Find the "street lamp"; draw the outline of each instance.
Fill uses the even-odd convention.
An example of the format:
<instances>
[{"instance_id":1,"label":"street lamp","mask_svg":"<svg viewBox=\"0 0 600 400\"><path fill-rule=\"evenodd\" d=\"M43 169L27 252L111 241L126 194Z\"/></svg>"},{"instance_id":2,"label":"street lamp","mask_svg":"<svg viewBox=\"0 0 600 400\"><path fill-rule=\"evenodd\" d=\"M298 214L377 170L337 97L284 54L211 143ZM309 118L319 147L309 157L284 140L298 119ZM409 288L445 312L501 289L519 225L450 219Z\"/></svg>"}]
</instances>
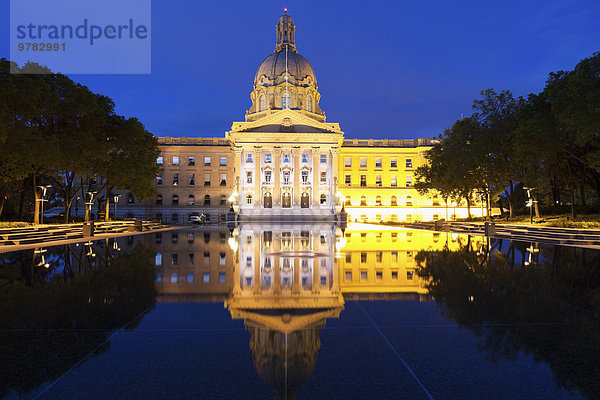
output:
<instances>
[{"instance_id":1,"label":"street lamp","mask_svg":"<svg viewBox=\"0 0 600 400\"><path fill-rule=\"evenodd\" d=\"M533 207L535 202L532 197L531 192L535 189L533 188L527 187L523 187L523 189L527 191L528 198L528 202L526 203L526 207L529 207L530 215L530 222L532 225L533 221Z\"/></svg>"},{"instance_id":2,"label":"street lamp","mask_svg":"<svg viewBox=\"0 0 600 400\"><path fill-rule=\"evenodd\" d=\"M87 191L88 199L88 200L85 204L87 208L87 215L89 219L89 217L91 213L91 206L93 205L94 201L94 195L98 192L93 192L89 191L88 193Z\"/></svg>"},{"instance_id":3,"label":"street lamp","mask_svg":"<svg viewBox=\"0 0 600 400\"><path fill-rule=\"evenodd\" d=\"M453 220L456 220L456 211L457 203L458 202L454 201L453 200L452 205L454 208Z\"/></svg>"},{"instance_id":4,"label":"street lamp","mask_svg":"<svg viewBox=\"0 0 600 400\"><path fill-rule=\"evenodd\" d=\"M121 195L119 194L113 196L114 208L114 218L116 221L117 217L117 205L119 197L121 197Z\"/></svg>"},{"instance_id":5,"label":"street lamp","mask_svg":"<svg viewBox=\"0 0 600 400\"><path fill-rule=\"evenodd\" d=\"M47 189L48 189L52 186L50 185L40 185L42 186L37 186L41 191L41 195L40 199L37 200L41 202L41 209L40 224L43 224L44 208L44 201L48 201L47 200L43 198L46 196Z\"/></svg>"},{"instance_id":6,"label":"street lamp","mask_svg":"<svg viewBox=\"0 0 600 400\"><path fill-rule=\"evenodd\" d=\"M78 203L80 199L80 196L77 196L76 198L76 202L75 209L76 213L75 213L78 218Z\"/></svg>"}]
</instances>

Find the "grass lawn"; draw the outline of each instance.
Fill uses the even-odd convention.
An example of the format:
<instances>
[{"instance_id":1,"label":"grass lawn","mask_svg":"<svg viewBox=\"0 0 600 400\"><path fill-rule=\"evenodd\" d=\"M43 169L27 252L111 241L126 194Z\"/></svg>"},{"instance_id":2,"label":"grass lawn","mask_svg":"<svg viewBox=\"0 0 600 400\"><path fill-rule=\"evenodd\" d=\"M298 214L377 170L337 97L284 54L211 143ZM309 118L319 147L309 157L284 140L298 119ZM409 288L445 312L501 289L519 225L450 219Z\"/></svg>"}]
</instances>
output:
<instances>
[{"instance_id":1,"label":"grass lawn","mask_svg":"<svg viewBox=\"0 0 600 400\"><path fill-rule=\"evenodd\" d=\"M542 215L540 219L534 219L534 226L545 226L569 228L594 229L600 229L600 214L586 214L578 215L574 220L570 214L560 214L556 215L550 215L546 216ZM529 215L518 215L507 221L504 219L494 219L494 222L498 224L530 224L530 219Z\"/></svg>"}]
</instances>

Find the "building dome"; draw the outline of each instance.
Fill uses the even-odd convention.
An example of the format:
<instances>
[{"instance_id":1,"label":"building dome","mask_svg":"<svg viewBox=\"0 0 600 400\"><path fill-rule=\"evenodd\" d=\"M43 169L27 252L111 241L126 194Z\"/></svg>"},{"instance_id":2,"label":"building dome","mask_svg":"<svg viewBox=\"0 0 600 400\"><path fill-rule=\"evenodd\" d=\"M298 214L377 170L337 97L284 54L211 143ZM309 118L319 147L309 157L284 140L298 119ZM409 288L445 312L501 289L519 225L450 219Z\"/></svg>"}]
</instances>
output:
<instances>
[{"instance_id":1,"label":"building dome","mask_svg":"<svg viewBox=\"0 0 600 400\"><path fill-rule=\"evenodd\" d=\"M285 81L286 63L286 50L282 49L266 57L260 65L255 75L254 84L255 88L264 83L269 82L276 85ZM287 58L288 83L297 85L308 86L317 86L316 76L312 67L308 61L301 55L295 51L287 51Z\"/></svg>"}]
</instances>

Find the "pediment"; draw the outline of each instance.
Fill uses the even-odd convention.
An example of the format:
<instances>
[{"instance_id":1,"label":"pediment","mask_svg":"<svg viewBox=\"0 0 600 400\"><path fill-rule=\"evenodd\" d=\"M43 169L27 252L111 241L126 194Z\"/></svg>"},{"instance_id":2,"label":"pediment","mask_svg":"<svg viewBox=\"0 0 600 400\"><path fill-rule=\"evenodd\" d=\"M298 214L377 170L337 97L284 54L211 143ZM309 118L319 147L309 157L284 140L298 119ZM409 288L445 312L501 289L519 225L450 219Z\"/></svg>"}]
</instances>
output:
<instances>
[{"instance_id":1,"label":"pediment","mask_svg":"<svg viewBox=\"0 0 600 400\"><path fill-rule=\"evenodd\" d=\"M277 111L253 122L234 122L228 135L244 132L277 133L334 133L338 134L343 133L337 123L323 123L315 120L295 110L287 109Z\"/></svg>"}]
</instances>

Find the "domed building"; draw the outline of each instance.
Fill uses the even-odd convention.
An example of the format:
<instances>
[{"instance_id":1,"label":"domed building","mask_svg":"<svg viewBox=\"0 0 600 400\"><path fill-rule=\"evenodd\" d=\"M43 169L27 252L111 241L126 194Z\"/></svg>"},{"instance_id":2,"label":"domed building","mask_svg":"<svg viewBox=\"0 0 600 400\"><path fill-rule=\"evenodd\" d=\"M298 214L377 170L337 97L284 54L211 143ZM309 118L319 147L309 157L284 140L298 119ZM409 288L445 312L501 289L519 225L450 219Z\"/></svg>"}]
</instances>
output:
<instances>
[{"instance_id":1,"label":"domed building","mask_svg":"<svg viewBox=\"0 0 600 400\"><path fill-rule=\"evenodd\" d=\"M247 113L246 120L251 121L268 115L276 110L281 110L287 108L304 112L304 114L321 122L325 121L324 113L319 107L320 94L318 88L315 72L307 59L298 53L295 43L295 26L291 17L286 12L281 16L276 26L276 42L275 51L264 59L258 68L254 79L253 90L251 94L252 106Z\"/></svg>"}]
</instances>

